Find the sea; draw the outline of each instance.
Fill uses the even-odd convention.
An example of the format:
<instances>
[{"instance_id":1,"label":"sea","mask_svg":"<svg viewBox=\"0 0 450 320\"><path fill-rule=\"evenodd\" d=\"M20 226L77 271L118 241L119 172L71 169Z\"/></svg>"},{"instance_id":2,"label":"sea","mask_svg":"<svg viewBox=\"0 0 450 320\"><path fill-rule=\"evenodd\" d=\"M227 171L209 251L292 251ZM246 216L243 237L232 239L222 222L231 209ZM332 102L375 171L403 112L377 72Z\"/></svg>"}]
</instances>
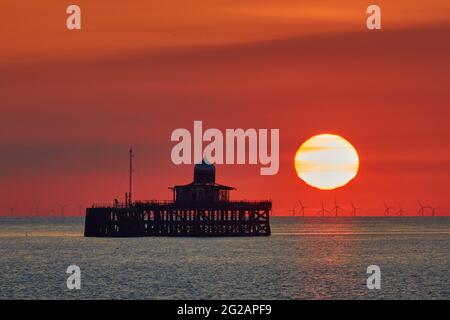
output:
<instances>
[{"instance_id":1,"label":"sea","mask_svg":"<svg viewBox=\"0 0 450 320\"><path fill-rule=\"evenodd\" d=\"M57 218L0 218L0 299L237 299L450 299L450 217L271 217L272 235L268 237L194 238L149 237L145 238L83 238L84 219L77 217ZM80 267L81 289L67 289L67 279L72 275L66 271L71 264ZM368 278L374 275L370 266L377 266L379 270L379 289L367 285Z\"/></svg>"}]
</instances>

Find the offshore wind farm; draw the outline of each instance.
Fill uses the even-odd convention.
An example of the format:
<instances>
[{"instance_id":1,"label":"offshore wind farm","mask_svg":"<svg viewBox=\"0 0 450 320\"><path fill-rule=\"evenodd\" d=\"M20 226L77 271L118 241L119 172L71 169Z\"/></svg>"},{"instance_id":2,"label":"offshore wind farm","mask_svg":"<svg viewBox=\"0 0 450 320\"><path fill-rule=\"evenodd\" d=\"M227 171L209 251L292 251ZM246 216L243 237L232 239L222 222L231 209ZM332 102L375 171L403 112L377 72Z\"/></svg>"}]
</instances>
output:
<instances>
[{"instance_id":1,"label":"offshore wind farm","mask_svg":"<svg viewBox=\"0 0 450 320\"><path fill-rule=\"evenodd\" d=\"M450 232L450 216L437 216L437 206L418 200L414 203L416 210L405 210L402 201L396 206L381 200L376 215L359 206L357 201L344 202L335 197L330 201L322 200L318 203L303 198L295 201L291 210L272 213L272 201L230 200L229 192L233 187L217 184L215 166L204 162L194 166L193 182L186 185L177 185L171 188L173 200L133 200L132 155L130 151L128 190L123 204L116 199L105 205L88 205L84 217L83 205L59 201L49 216L38 204L21 214L15 204L4 208L10 214L0 217L1 261L5 271L19 270L23 262L16 253L29 255L27 259L27 270L20 272L0 272L0 283L9 290L0 290L0 299L20 299L35 298L33 285L45 271L49 261L56 270L64 271L66 266L75 262L85 267L84 272L96 272L83 286L83 290L73 293L62 288L57 276L43 283L39 292L39 299L59 299L76 298L102 299L106 298L123 299L266 299L448 299L449 280L447 276ZM365 266L375 264L390 264L384 275L388 280L383 285L383 291L369 291L360 285L365 276ZM255 285L241 286L255 271L261 280ZM123 257L126 257L127 281L123 277ZM429 268L431 261L434 273L423 273L419 271ZM415 261L417 250L423 253L422 259ZM216 274L212 286L210 274ZM410 290L397 290L406 285ZM400 251L403 259L395 259ZM25 279L31 285L22 285Z\"/></svg>"}]
</instances>

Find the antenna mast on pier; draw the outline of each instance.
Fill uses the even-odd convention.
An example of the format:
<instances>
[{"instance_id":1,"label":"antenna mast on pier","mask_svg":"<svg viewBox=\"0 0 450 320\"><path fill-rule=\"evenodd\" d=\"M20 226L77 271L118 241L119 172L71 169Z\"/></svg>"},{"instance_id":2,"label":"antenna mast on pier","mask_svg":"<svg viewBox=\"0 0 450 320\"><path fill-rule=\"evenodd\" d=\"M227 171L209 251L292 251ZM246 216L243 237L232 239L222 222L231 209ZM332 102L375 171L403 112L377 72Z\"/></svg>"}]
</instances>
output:
<instances>
[{"instance_id":1,"label":"antenna mast on pier","mask_svg":"<svg viewBox=\"0 0 450 320\"><path fill-rule=\"evenodd\" d=\"M128 203L131 207L132 197L132 176L133 170L132 166L133 152L132 148L130 148L129 153L129 190L128 199Z\"/></svg>"}]
</instances>

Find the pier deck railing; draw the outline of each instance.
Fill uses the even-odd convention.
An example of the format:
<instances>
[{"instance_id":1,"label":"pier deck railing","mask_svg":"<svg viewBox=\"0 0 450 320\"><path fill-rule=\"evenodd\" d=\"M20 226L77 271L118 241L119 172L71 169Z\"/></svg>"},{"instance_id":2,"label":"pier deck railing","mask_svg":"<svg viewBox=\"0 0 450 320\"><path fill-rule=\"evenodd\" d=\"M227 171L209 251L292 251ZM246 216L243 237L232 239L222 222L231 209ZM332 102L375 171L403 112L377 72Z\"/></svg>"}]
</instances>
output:
<instances>
[{"instance_id":1,"label":"pier deck railing","mask_svg":"<svg viewBox=\"0 0 450 320\"><path fill-rule=\"evenodd\" d=\"M116 208L120 209L145 206L168 206L172 205L177 206L207 206L214 205L212 206L221 205L251 205L255 206L260 205L264 206L267 205L271 205L272 201L270 200L240 200L212 201L214 202L208 201L184 202L179 203L171 200L138 200L134 202L130 205L122 202L116 203L94 203L90 208Z\"/></svg>"}]
</instances>

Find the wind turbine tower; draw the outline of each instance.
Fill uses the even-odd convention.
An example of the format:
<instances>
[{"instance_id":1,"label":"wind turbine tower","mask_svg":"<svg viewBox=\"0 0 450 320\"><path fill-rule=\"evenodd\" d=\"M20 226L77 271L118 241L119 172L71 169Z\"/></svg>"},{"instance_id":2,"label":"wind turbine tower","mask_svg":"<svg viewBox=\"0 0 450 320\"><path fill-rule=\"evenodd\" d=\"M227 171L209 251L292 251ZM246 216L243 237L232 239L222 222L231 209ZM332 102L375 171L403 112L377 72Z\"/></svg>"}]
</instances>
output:
<instances>
[{"instance_id":1,"label":"wind turbine tower","mask_svg":"<svg viewBox=\"0 0 450 320\"><path fill-rule=\"evenodd\" d=\"M426 215L425 214L426 209L433 209L429 206L424 206L419 200L417 201L420 208L418 211L418 214L422 216Z\"/></svg>"},{"instance_id":2,"label":"wind turbine tower","mask_svg":"<svg viewBox=\"0 0 450 320\"><path fill-rule=\"evenodd\" d=\"M385 201L384 203L385 209L384 214L385 216L389 216L390 214L390 210L394 209L394 207L390 206L387 205Z\"/></svg>"},{"instance_id":3,"label":"wind turbine tower","mask_svg":"<svg viewBox=\"0 0 450 320\"><path fill-rule=\"evenodd\" d=\"M61 217L64 217L65 208L67 207L67 204L61 204L59 205L60 209L60 213Z\"/></svg>"},{"instance_id":4,"label":"wind turbine tower","mask_svg":"<svg viewBox=\"0 0 450 320\"><path fill-rule=\"evenodd\" d=\"M321 217L324 217L326 212L328 212L324 207L324 202L322 201L321 205L321 209L317 212L323 216Z\"/></svg>"},{"instance_id":5,"label":"wind turbine tower","mask_svg":"<svg viewBox=\"0 0 450 320\"><path fill-rule=\"evenodd\" d=\"M308 207L304 205L303 204L301 201L298 201L300 208L300 213L302 216L303 218L305 215L305 209L309 208Z\"/></svg>"},{"instance_id":6,"label":"wind turbine tower","mask_svg":"<svg viewBox=\"0 0 450 320\"><path fill-rule=\"evenodd\" d=\"M357 216L357 211L361 209L362 208L356 207L353 203L353 202L351 203L352 209L351 213L353 217L354 216Z\"/></svg>"},{"instance_id":7,"label":"wind turbine tower","mask_svg":"<svg viewBox=\"0 0 450 320\"><path fill-rule=\"evenodd\" d=\"M436 212L438 208L439 210L439 207L431 207L432 215L433 217L436 216Z\"/></svg>"},{"instance_id":8,"label":"wind turbine tower","mask_svg":"<svg viewBox=\"0 0 450 320\"><path fill-rule=\"evenodd\" d=\"M342 209L338 204L336 198L334 200L334 206L331 210L332 213L334 211L335 213L336 218L338 216L338 212L341 208Z\"/></svg>"}]
</instances>

